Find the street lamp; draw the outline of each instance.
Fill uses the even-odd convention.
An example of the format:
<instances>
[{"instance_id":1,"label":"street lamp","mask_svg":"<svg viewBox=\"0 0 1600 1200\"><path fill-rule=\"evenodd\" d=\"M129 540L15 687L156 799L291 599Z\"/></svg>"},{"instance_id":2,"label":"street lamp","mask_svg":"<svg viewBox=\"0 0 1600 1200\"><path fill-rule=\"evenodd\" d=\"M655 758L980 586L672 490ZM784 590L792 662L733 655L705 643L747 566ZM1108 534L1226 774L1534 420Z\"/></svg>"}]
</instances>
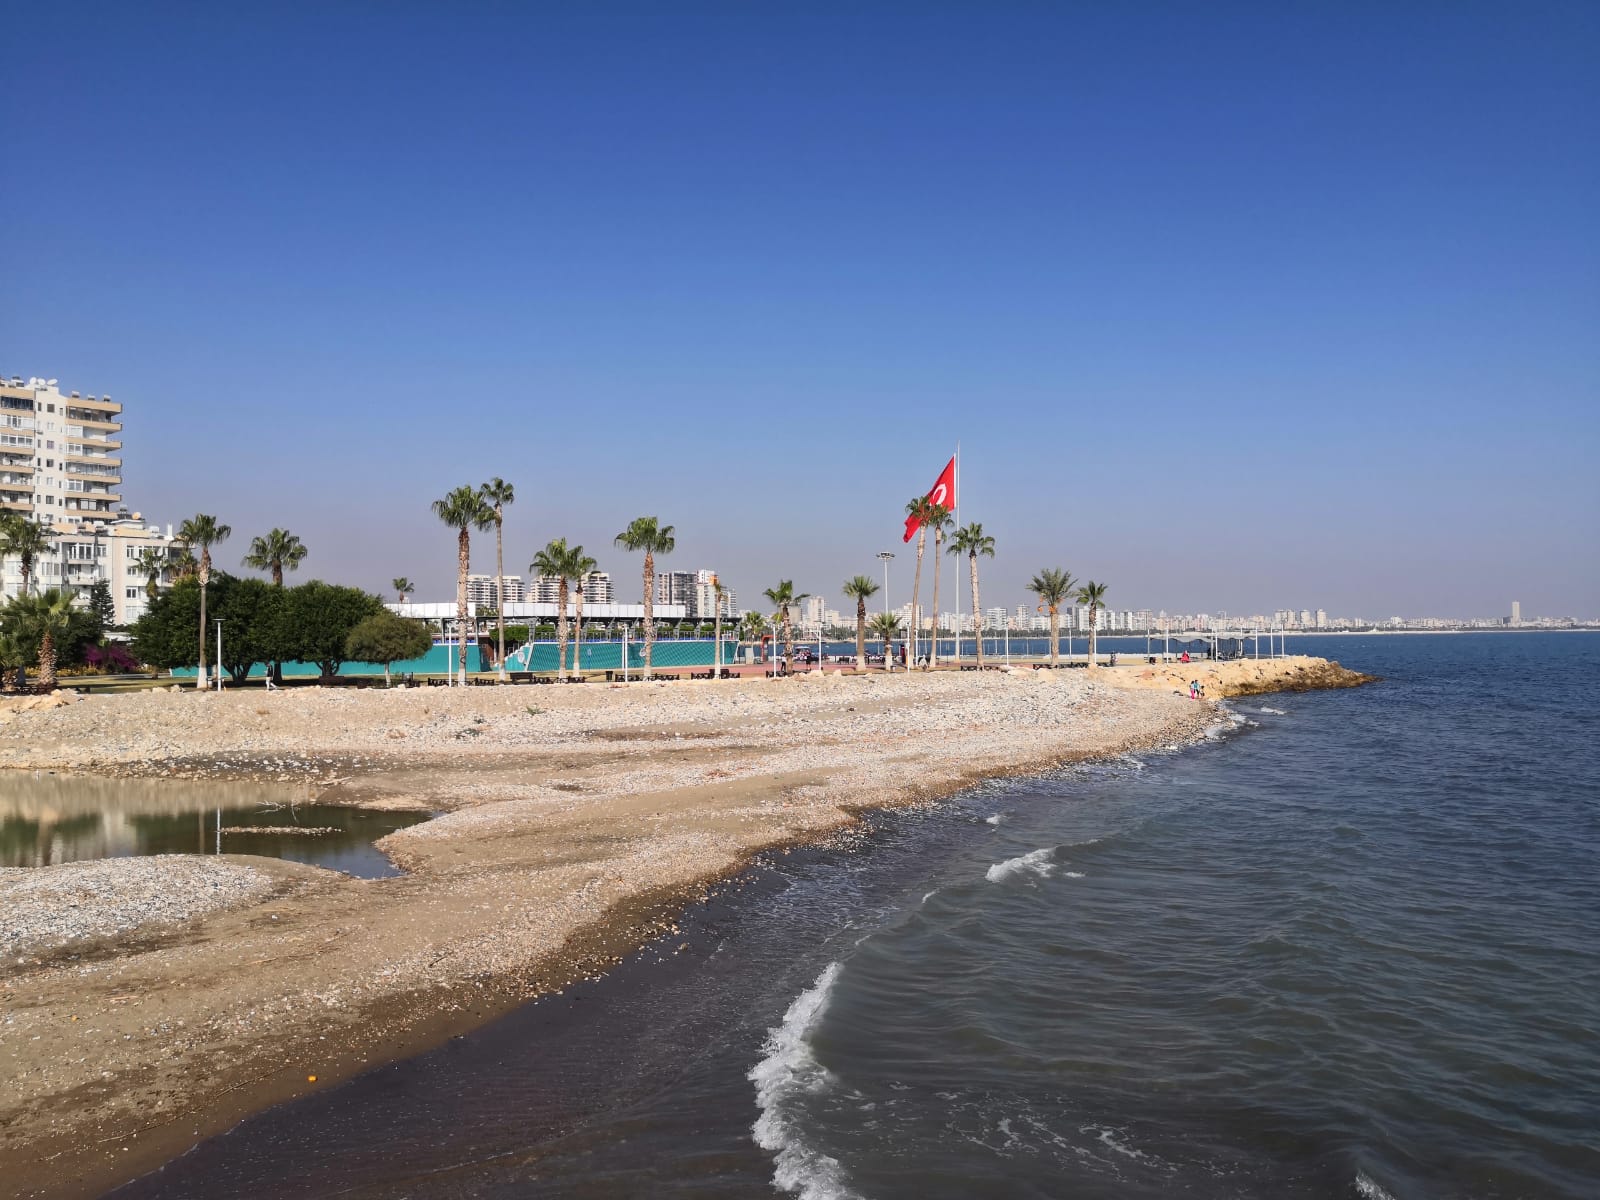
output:
<instances>
[{"instance_id":1,"label":"street lamp","mask_svg":"<svg viewBox=\"0 0 1600 1200\"><path fill-rule=\"evenodd\" d=\"M891 552L879 552L877 556L884 564L884 593L885 597L884 604L884 612L887 616L890 610L889 601L889 584L888 580L889 562L896 556Z\"/></svg>"}]
</instances>

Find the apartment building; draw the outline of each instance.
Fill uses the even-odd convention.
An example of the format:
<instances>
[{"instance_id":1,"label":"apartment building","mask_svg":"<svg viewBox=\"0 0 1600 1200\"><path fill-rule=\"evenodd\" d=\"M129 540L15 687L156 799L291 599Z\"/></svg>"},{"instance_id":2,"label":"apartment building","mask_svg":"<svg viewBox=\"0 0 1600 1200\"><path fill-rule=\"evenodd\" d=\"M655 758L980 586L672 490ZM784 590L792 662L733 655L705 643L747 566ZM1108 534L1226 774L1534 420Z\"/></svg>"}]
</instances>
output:
<instances>
[{"instance_id":1,"label":"apartment building","mask_svg":"<svg viewBox=\"0 0 1600 1200\"><path fill-rule=\"evenodd\" d=\"M121 405L104 396L60 393L56 380L14 377L0 380L0 511L22 513L50 526L72 526L86 521L111 520L121 502Z\"/></svg>"},{"instance_id":2,"label":"apartment building","mask_svg":"<svg viewBox=\"0 0 1600 1200\"><path fill-rule=\"evenodd\" d=\"M523 594L518 600L531 603L556 604L559 600L560 580L555 577L535 576L530 578ZM614 602L613 584L609 572L595 571L584 577L584 605L599 604L609 604ZM569 580L569 603L575 603L575 589Z\"/></svg>"},{"instance_id":3,"label":"apartment building","mask_svg":"<svg viewBox=\"0 0 1600 1200\"><path fill-rule=\"evenodd\" d=\"M486 574L468 574L467 579L467 593L469 602L476 605L490 607L497 603L497 592L495 576ZM523 582L519 575L503 575L504 597L506 604L523 602L524 598Z\"/></svg>"}]
</instances>

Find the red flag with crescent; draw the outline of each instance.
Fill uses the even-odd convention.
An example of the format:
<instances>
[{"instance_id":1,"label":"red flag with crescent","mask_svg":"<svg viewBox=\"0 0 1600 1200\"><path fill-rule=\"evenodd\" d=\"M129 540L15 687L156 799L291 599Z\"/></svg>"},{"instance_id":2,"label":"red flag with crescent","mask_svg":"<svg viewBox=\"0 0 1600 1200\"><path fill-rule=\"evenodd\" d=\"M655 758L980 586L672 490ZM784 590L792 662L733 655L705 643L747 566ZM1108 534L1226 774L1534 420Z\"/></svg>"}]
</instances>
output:
<instances>
[{"instance_id":1,"label":"red flag with crescent","mask_svg":"<svg viewBox=\"0 0 1600 1200\"><path fill-rule=\"evenodd\" d=\"M956 459L952 457L926 496L928 502L953 510L955 505L955 469ZM907 516L903 542L910 542L922 523L913 516Z\"/></svg>"}]
</instances>

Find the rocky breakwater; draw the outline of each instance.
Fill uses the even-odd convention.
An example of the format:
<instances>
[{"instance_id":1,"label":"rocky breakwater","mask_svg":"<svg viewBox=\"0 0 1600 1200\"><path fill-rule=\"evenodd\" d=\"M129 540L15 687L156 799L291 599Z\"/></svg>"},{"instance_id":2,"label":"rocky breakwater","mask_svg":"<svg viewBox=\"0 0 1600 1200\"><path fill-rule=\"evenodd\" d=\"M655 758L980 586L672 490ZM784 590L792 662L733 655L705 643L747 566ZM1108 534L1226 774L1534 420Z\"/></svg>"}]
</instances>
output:
<instances>
[{"instance_id":1,"label":"rocky breakwater","mask_svg":"<svg viewBox=\"0 0 1600 1200\"><path fill-rule=\"evenodd\" d=\"M1348 669L1338 663L1311 655L1261 659L1247 658L1221 662L1199 661L1147 665L1142 663L1126 664L1113 669L1100 668L1097 674L1116 686L1174 692L1187 696L1191 680L1200 683L1207 700L1288 691L1295 692L1353 687L1380 681L1379 677Z\"/></svg>"}]
</instances>

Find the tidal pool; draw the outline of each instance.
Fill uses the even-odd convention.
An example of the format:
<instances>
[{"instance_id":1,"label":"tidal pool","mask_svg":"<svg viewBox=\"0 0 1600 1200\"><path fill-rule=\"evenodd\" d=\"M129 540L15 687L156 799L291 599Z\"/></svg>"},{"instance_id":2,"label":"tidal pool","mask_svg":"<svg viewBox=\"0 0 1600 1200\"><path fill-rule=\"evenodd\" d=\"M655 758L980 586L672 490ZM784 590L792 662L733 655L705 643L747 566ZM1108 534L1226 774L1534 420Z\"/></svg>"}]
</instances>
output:
<instances>
[{"instance_id":1,"label":"tidal pool","mask_svg":"<svg viewBox=\"0 0 1600 1200\"><path fill-rule=\"evenodd\" d=\"M311 803L305 786L244 783L95 778L42 772L0 772L0 867L35 867L82 860L175 853L259 855L297 861L371 879L400 873L373 843L387 834L427 819L430 813L370 809Z\"/></svg>"}]
</instances>

